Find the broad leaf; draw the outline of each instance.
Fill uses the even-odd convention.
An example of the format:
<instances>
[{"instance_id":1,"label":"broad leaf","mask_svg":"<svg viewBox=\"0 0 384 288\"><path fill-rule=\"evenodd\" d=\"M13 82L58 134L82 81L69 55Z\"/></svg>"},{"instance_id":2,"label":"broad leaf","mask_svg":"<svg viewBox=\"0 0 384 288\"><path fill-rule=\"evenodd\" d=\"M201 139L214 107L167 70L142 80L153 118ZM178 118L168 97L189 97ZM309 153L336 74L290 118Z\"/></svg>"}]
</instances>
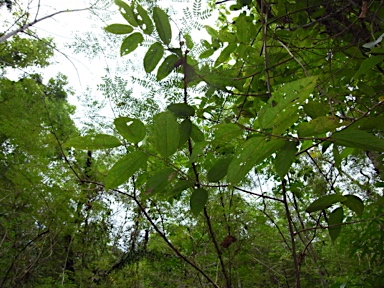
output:
<instances>
[{"instance_id":1,"label":"broad leaf","mask_svg":"<svg viewBox=\"0 0 384 288\"><path fill-rule=\"evenodd\" d=\"M190 200L190 205L191 211L196 218L204 208L207 202L208 198L208 193L205 189L199 188L193 190Z\"/></svg>"},{"instance_id":2,"label":"broad leaf","mask_svg":"<svg viewBox=\"0 0 384 288\"><path fill-rule=\"evenodd\" d=\"M158 7L154 7L153 10L153 18L155 23L156 29L159 35L161 40L167 45L170 44L172 37L172 32L168 16L162 9Z\"/></svg>"},{"instance_id":3,"label":"broad leaf","mask_svg":"<svg viewBox=\"0 0 384 288\"><path fill-rule=\"evenodd\" d=\"M179 146L177 147L180 147L185 143L187 142L191 135L192 127L192 123L189 119L185 119L179 126L180 135L179 142Z\"/></svg>"},{"instance_id":4,"label":"broad leaf","mask_svg":"<svg viewBox=\"0 0 384 288\"><path fill-rule=\"evenodd\" d=\"M144 31L143 32L148 35L152 33L154 28L152 21L148 15L147 11L141 6L142 5L137 4L136 5L137 12L139 17L136 17L138 23L139 21L139 23L140 28Z\"/></svg>"},{"instance_id":5,"label":"broad leaf","mask_svg":"<svg viewBox=\"0 0 384 288\"><path fill-rule=\"evenodd\" d=\"M324 104L319 102L313 101L311 101L304 105L303 106L304 112L313 119L326 115L329 109L329 108L325 106L329 104Z\"/></svg>"},{"instance_id":6,"label":"broad leaf","mask_svg":"<svg viewBox=\"0 0 384 288\"><path fill-rule=\"evenodd\" d=\"M341 231L342 223L344 216L344 212L342 207L339 207L332 211L328 218L328 224L329 226L328 231L331 238L333 242L337 239Z\"/></svg>"},{"instance_id":7,"label":"broad leaf","mask_svg":"<svg viewBox=\"0 0 384 288\"><path fill-rule=\"evenodd\" d=\"M133 30L132 26L123 24L112 24L106 27L105 28L106 31L113 34L128 34L132 32L133 32Z\"/></svg>"},{"instance_id":8,"label":"broad leaf","mask_svg":"<svg viewBox=\"0 0 384 288\"><path fill-rule=\"evenodd\" d=\"M284 140L278 139L268 141L263 138L265 137L255 137L249 139L244 143L243 147L235 156L228 168L227 181L232 184L235 184L243 180L247 174L255 165L260 163L267 158L273 153L283 146Z\"/></svg>"},{"instance_id":9,"label":"broad leaf","mask_svg":"<svg viewBox=\"0 0 384 288\"><path fill-rule=\"evenodd\" d=\"M364 204L362 200L357 196L353 195L345 195L346 199L346 200L341 203L343 204L353 211L361 218L364 210Z\"/></svg>"},{"instance_id":10,"label":"broad leaf","mask_svg":"<svg viewBox=\"0 0 384 288\"><path fill-rule=\"evenodd\" d=\"M234 139L238 137L243 134L243 132L241 128L237 125L232 123L228 123L224 124L219 124L214 126L214 139L212 142L219 144L223 142L227 142L232 139Z\"/></svg>"},{"instance_id":11,"label":"broad leaf","mask_svg":"<svg viewBox=\"0 0 384 288\"><path fill-rule=\"evenodd\" d=\"M175 153L179 145L179 140L180 136L179 129L179 125L176 120L175 116L170 112L163 112L154 116L154 145L157 151L164 157L168 157Z\"/></svg>"},{"instance_id":12,"label":"broad leaf","mask_svg":"<svg viewBox=\"0 0 384 288\"><path fill-rule=\"evenodd\" d=\"M135 144L136 144L143 140L146 134L146 130L145 126L140 120L127 117L119 117L121 118L116 118L114 121L115 126L118 132L127 140Z\"/></svg>"},{"instance_id":13,"label":"broad leaf","mask_svg":"<svg viewBox=\"0 0 384 288\"><path fill-rule=\"evenodd\" d=\"M204 134L199 128L199 127L194 124L192 124L191 138L196 142L201 142L205 140Z\"/></svg>"},{"instance_id":14,"label":"broad leaf","mask_svg":"<svg viewBox=\"0 0 384 288\"><path fill-rule=\"evenodd\" d=\"M180 180L173 186L172 193L173 194L178 194L183 191L194 186L195 182L194 181L186 180Z\"/></svg>"},{"instance_id":15,"label":"broad leaf","mask_svg":"<svg viewBox=\"0 0 384 288\"><path fill-rule=\"evenodd\" d=\"M163 79L169 75L175 67L176 62L180 59L174 54L172 54L167 57L164 60L158 69L157 75L156 78L159 81Z\"/></svg>"},{"instance_id":16,"label":"broad leaf","mask_svg":"<svg viewBox=\"0 0 384 288\"><path fill-rule=\"evenodd\" d=\"M217 59L214 65L214 66L218 66L220 64L224 62L229 58L231 53L235 51L237 47L237 44L235 43L229 43L226 48L223 49L223 50ZM200 58L202 58L201 56L200 54Z\"/></svg>"},{"instance_id":17,"label":"broad leaf","mask_svg":"<svg viewBox=\"0 0 384 288\"><path fill-rule=\"evenodd\" d=\"M346 129L339 132L334 133L329 140L332 140L338 145L349 147L358 148L364 150L376 151L380 152L384 152L384 140L381 139L365 131L354 129Z\"/></svg>"},{"instance_id":18,"label":"broad leaf","mask_svg":"<svg viewBox=\"0 0 384 288\"><path fill-rule=\"evenodd\" d=\"M177 117L185 118L186 117L194 116L195 112L195 109L191 106L185 103L172 103L174 104L170 104L167 108L169 110Z\"/></svg>"},{"instance_id":19,"label":"broad leaf","mask_svg":"<svg viewBox=\"0 0 384 288\"><path fill-rule=\"evenodd\" d=\"M96 135L92 135L80 136L70 139L64 146L77 148L79 149L92 150L111 148L117 147L121 145L121 142L115 137L110 135L104 134L98 134Z\"/></svg>"},{"instance_id":20,"label":"broad leaf","mask_svg":"<svg viewBox=\"0 0 384 288\"><path fill-rule=\"evenodd\" d=\"M218 160L212 167L209 171L207 175L208 181L211 182L217 182L219 181L227 175L228 166L232 160L232 157L226 157L228 158L223 158Z\"/></svg>"},{"instance_id":21,"label":"broad leaf","mask_svg":"<svg viewBox=\"0 0 384 288\"><path fill-rule=\"evenodd\" d=\"M323 134L327 132L333 132L335 129L344 125L337 116L322 116L312 120L309 122L301 123L298 127L298 135L301 137L315 136L321 134Z\"/></svg>"},{"instance_id":22,"label":"broad leaf","mask_svg":"<svg viewBox=\"0 0 384 288\"><path fill-rule=\"evenodd\" d=\"M105 186L106 190L112 189L117 187L122 184L128 181L131 176L141 168L145 166L147 162L147 155L140 151L136 151L127 155L122 158L116 163L114 165L110 170L107 175L105 181Z\"/></svg>"},{"instance_id":23,"label":"broad leaf","mask_svg":"<svg viewBox=\"0 0 384 288\"><path fill-rule=\"evenodd\" d=\"M137 32L136 32L134 33L133 33L124 39L121 46L120 51L121 56L127 55L128 54L134 51L138 46L140 44L144 41L143 35L141 33Z\"/></svg>"},{"instance_id":24,"label":"broad leaf","mask_svg":"<svg viewBox=\"0 0 384 288\"><path fill-rule=\"evenodd\" d=\"M145 197L152 195L159 192L163 191L171 181L175 178L176 174L177 174L175 170L171 168L166 168L164 169L159 171L154 174L147 182L145 188Z\"/></svg>"},{"instance_id":25,"label":"broad leaf","mask_svg":"<svg viewBox=\"0 0 384 288\"><path fill-rule=\"evenodd\" d=\"M126 19L129 24L135 27L139 26L138 25L138 23L136 21L136 17L134 16L133 9L132 7L123 1L119 0L115 0L115 4L119 6L119 10L122 16Z\"/></svg>"},{"instance_id":26,"label":"broad leaf","mask_svg":"<svg viewBox=\"0 0 384 288\"><path fill-rule=\"evenodd\" d=\"M280 178L283 179L288 172L292 164L296 157L297 149L297 143L295 142L287 141L281 148L277 153L276 156L274 163L276 171Z\"/></svg>"},{"instance_id":27,"label":"broad leaf","mask_svg":"<svg viewBox=\"0 0 384 288\"><path fill-rule=\"evenodd\" d=\"M366 59L362 62L360 67L353 77L352 79L356 79L362 74L366 73L366 72L374 67L381 62L384 61L384 55L378 55L376 56L372 56Z\"/></svg>"},{"instance_id":28,"label":"broad leaf","mask_svg":"<svg viewBox=\"0 0 384 288\"><path fill-rule=\"evenodd\" d=\"M332 195L326 195L321 197L310 204L305 211L309 213L310 213L323 210L333 205L333 204L345 201L347 199L345 196L334 194L330 194Z\"/></svg>"},{"instance_id":29,"label":"broad leaf","mask_svg":"<svg viewBox=\"0 0 384 288\"><path fill-rule=\"evenodd\" d=\"M156 67L163 56L164 52L164 47L158 42L154 42L149 48L144 58L144 68L147 73L149 73L153 71Z\"/></svg>"}]
</instances>

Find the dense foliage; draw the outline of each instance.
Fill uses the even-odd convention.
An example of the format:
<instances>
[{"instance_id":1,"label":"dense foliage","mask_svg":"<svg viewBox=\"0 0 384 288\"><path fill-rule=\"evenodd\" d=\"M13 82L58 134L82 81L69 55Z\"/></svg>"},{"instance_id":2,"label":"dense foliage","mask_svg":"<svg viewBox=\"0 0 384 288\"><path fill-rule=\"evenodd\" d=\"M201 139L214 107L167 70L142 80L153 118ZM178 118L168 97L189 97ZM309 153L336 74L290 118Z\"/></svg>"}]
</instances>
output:
<instances>
[{"instance_id":1,"label":"dense foliage","mask_svg":"<svg viewBox=\"0 0 384 288\"><path fill-rule=\"evenodd\" d=\"M182 25L178 25L170 10L149 1L114 1L122 17L120 23L107 25L105 29L123 58L133 56L141 62L131 62L134 82L143 85L143 98L132 97L133 90L119 74L105 79L99 89L113 103L116 116L113 122L98 126L94 123L80 136L68 116L72 111L66 102L65 80L62 76L44 85L36 74L13 81L2 77L0 129L2 137L2 204L7 212L1 213L3 286L49 287L53 286L178 287L382 287L384 283L384 227L383 104L383 57L384 6L382 1L313 0L309 1L218 1L204 11L201 0L192 1L191 9L183 9ZM17 57L19 50L5 49L2 56L9 67L43 66L51 51L30 40L14 37L1 45L16 46L25 40L35 51L45 49L47 58ZM217 24L203 27L198 23L212 13L218 15ZM124 218L110 216L116 210L125 210ZM193 34L194 27L206 32L206 36ZM164 101L154 102L154 95L161 95ZM26 113L25 105L37 112Z\"/></svg>"}]
</instances>

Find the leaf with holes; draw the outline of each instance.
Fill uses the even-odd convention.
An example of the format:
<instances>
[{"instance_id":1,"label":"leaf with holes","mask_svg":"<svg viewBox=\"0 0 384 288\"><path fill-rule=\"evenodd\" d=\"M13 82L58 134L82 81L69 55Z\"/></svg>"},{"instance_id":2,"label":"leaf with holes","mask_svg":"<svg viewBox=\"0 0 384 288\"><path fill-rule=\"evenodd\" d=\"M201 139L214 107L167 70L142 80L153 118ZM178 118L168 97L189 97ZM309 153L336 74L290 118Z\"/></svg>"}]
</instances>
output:
<instances>
[{"instance_id":1,"label":"leaf with holes","mask_svg":"<svg viewBox=\"0 0 384 288\"><path fill-rule=\"evenodd\" d=\"M145 34L149 35L153 32L154 28L152 21L149 16L147 12L141 5L137 4L136 5L137 12L139 17L136 17L138 24Z\"/></svg>"},{"instance_id":2,"label":"leaf with holes","mask_svg":"<svg viewBox=\"0 0 384 288\"><path fill-rule=\"evenodd\" d=\"M125 139L132 143L136 144L143 140L146 134L146 130L145 126L140 120L127 117L119 117L114 120L114 123L117 130Z\"/></svg>"},{"instance_id":3,"label":"leaf with holes","mask_svg":"<svg viewBox=\"0 0 384 288\"><path fill-rule=\"evenodd\" d=\"M121 46L120 51L121 56L127 55L128 54L134 51L144 40L142 33L136 32L134 33L133 33L124 39Z\"/></svg>"}]
</instances>

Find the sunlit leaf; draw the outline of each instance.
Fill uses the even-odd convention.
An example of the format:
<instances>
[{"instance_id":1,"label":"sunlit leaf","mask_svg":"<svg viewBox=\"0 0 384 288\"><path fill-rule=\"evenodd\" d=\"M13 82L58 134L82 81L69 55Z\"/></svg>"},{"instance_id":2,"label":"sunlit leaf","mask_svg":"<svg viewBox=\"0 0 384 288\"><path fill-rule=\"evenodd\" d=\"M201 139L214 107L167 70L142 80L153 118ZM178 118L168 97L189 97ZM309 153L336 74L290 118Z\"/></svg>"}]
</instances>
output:
<instances>
[{"instance_id":1,"label":"sunlit leaf","mask_svg":"<svg viewBox=\"0 0 384 288\"><path fill-rule=\"evenodd\" d=\"M112 24L106 27L105 28L106 31L113 34L128 34L132 32L133 30L132 26L127 25L123 24Z\"/></svg>"},{"instance_id":2,"label":"sunlit leaf","mask_svg":"<svg viewBox=\"0 0 384 288\"><path fill-rule=\"evenodd\" d=\"M224 62L229 58L231 53L235 51L237 47L237 44L235 43L231 43L226 46L228 47L225 47L217 59L214 65L214 66L218 66L220 64ZM200 57L202 58L201 55Z\"/></svg>"},{"instance_id":3,"label":"sunlit leaf","mask_svg":"<svg viewBox=\"0 0 384 288\"><path fill-rule=\"evenodd\" d=\"M284 141L280 139L272 140L268 141L263 138L265 137L255 137L247 140L240 151L236 154L234 158L230 164L228 168L227 179L231 184L235 184L243 180L247 174L255 165L260 163L271 155L284 145Z\"/></svg>"},{"instance_id":4,"label":"sunlit leaf","mask_svg":"<svg viewBox=\"0 0 384 288\"><path fill-rule=\"evenodd\" d=\"M154 145L158 152L164 157L168 157L175 153L179 145L179 140L180 136L179 131L179 125L176 120L175 116L170 112L163 112L154 116Z\"/></svg>"},{"instance_id":5,"label":"sunlit leaf","mask_svg":"<svg viewBox=\"0 0 384 288\"><path fill-rule=\"evenodd\" d=\"M204 189L200 188L198 189L194 189L191 196L190 201L190 205L191 211L193 214L193 215L197 217L204 208L207 202L208 198L208 192Z\"/></svg>"},{"instance_id":6,"label":"sunlit leaf","mask_svg":"<svg viewBox=\"0 0 384 288\"><path fill-rule=\"evenodd\" d=\"M315 136L321 134L328 132L333 132L335 129L344 125L337 116L322 116L317 118L316 118L308 122L301 123L298 127L298 135L301 137Z\"/></svg>"},{"instance_id":7,"label":"sunlit leaf","mask_svg":"<svg viewBox=\"0 0 384 288\"><path fill-rule=\"evenodd\" d=\"M64 146L77 148L79 149L92 150L111 148L117 147L123 144L115 137L110 135L104 134L97 134L95 135L91 135L81 136L75 137L69 140Z\"/></svg>"},{"instance_id":8,"label":"sunlit leaf","mask_svg":"<svg viewBox=\"0 0 384 288\"><path fill-rule=\"evenodd\" d=\"M330 236L333 242L337 239L340 234L342 225L341 226L344 216L344 212L342 207L339 207L334 210L330 214L328 218L328 224L329 226L328 231Z\"/></svg>"},{"instance_id":9,"label":"sunlit leaf","mask_svg":"<svg viewBox=\"0 0 384 288\"><path fill-rule=\"evenodd\" d=\"M156 29L159 35L161 40L166 44L170 44L172 37L172 32L168 16L162 9L158 7L154 7L153 10L153 18L155 23Z\"/></svg>"},{"instance_id":10,"label":"sunlit leaf","mask_svg":"<svg viewBox=\"0 0 384 288\"><path fill-rule=\"evenodd\" d=\"M164 52L164 47L158 42L154 42L149 48L144 58L144 68L147 73L149 73L153 71L156 67L163 56Z\"/></svg>"},{"instance_id":11,"label":"sunlit leaf","mask_svg":"<svg viewBox=\"0 0 384 288\"><path fill-rule=\"evenodd\" d=\"M310 204L305 211L309 213L310 213L323 210L333 205L333 204L345 201L347 198L344 196L336 194L332 194L328 195L325 195L317 199Z\"/></svg>"},{"instance_id":12,"label":"sunlit leaf","mask_svg":"<svg viewBox=\"0 0 384 288\"><path fill-rule=\"evenodd\" d=\"M114 120L114 123L117 130L125 139L131 142L136 144L143 140L146 134L146 130L145 126L140 120L127 117L119 117Z\"/></svg>"},{"instance_id":13,"label":"sunlit leaf","mask_svg":"<svg viewBox=\"0 0 384 288\"><path fill-rule=\"evenodd\" d=\"M145 166L147 161L147 155L140 151L136 151L127 155L122 158L116 163L114 165L110 170L107 175L105 181L105 186L106 190L112 189L117 187L122 184L128 181L131 176L141 168Z\"/></svg>"},{"instance_id":14,"label":"sunlit leaf","mask_svg":"<svg viewBox=\"0 0 384 288\"><path fill-rule=\"evenodd\" d=\"M127 55L128 54L134 51L144 40L142 33L136 32L134 33L133 33L124 39L121 46L120 51L121 56Z\"/></svg>"}]
</instances>

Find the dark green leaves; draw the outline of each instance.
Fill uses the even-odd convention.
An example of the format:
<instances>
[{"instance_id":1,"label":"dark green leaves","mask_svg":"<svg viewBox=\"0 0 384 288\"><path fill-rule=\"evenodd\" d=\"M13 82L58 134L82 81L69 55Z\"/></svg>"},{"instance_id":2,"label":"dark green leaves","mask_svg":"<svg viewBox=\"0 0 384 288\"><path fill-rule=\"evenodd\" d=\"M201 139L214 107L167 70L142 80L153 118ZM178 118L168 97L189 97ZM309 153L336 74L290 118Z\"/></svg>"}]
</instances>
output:
<instances>
[{"instance_id":1,"label":"dark green leaves","mask_svg":"<svg viewBox=\"0 0 384 288\"><path fill-rule=\"evenodd\" d=\"M134 51L138 46L140 44L144 41L143 35L141 33L137 32L136 32L134 33L133 33L124 39L121 46L120 51L121 56L127 55L128 54Z\"/></svg>"},{"instance_id":2,"label":"dark green leaves","mask_svg":"<svg viewBox=\"0 0 384 288\"><path fill-rule=\"evenodd\" d=\"M136 5L137 13L136 20L143 31L144 33L148 35L152 33L153 31L153 24L147 12L141 5L137 4Z\"/></svg>"},{"instance_id":3,"label":"dark green leaves","mask_svg":"<svg viewBox=\"0 0 384 288\"><path fill-rule=\"evenodd\" d=\"M89 135L76 137L69 140L66 144L66 146L71 147L88 150L104 149L117 147L121 145L121 142L115 137L110 135L102 134L98 134L96 135Z\"/></svg>"},{"instance_id":4,"label":"dark green leaves","mask_svg":"<svg viewBox=\"0 0 384 288\"><path fill-rule=\"evenodd\" d=\"M345 195L346 199L346 200L341 203L346 206L353 211L360 217L362 216L364 209L364 204L362 200L358 197L354 195Z\"/></svg>"},{"instance_id":5,"label":"dark green leaves","mask_svg":"<svg viewBox=\"0 0 384 288\"><path fill-rule=\"evenodd\" d=\"M144 58L144 68L147 73L149 73L153 71L156 67L163 56L164 52L164 48L163 47L159 42L156 42L151 45L146 54Z\"/></svg>"},{"instance_id":6,"label":"dark green leaves","mask_svg":"<svg viewBox=\"0 0 384 288\"><path fill-rule=\"evenodd\" d=\"M154 7L153 10L153 18L155 23L156 29L159 35L161 40L167 45L170 44L172 36L172 32L168 16L162 9L158 7Z\"/></svg>"},{"instance_id":7,"label":"dark green leaves","mask_svg":"<svg viewBox=\"0 0 384 288\"><path fill-rule=\"evenodd\" d=\"M227 175L228 166L232 160L232 157L226 157L228 158L223 158L218 160L212 167L209 171L207 175L208 181L213 182L217 182L219 181Z\"/></svg>"},{"instance_id":8,"label":"dark green leaves","mask_svg":"<svg viewBox=\"0 0 384 288\"><path fill-rule=\"evenodd\" d=\"M166 168L157 172L147 181L145 189L145 196L153 195L153 194L164 191L164 190L171 181L176 175L176 171L175 171L171 168Z\"/></svg>"},{"instance_id":9,"label":"dark green leaves","mask_svg":"<svg viewBox=\"0 0 384 288\"><path fill-rule=\"evenodd\" d=\"M131 176L141 168L145 166L147 161L147 155L140 151L135 151L125 156L118 161L111 169L108 173L105 182L105 186L106 190L115 188L124 183L128 181Z\"/></svg>"},{"instance_id":10,"label":"dark green leaves","mask_svg":"<svg viewBox=\"0 0 384 288\"><path fill-rule=\"evenodd\" d=\"M195 112L195 109L191 106L185 103L173 103L175 104L171 104L166 108L169 110L177 117L185 118L186 117L194 116Z\"/></svg>"},{"instance_id":11,"label":"dark green leaves","mask_svg":"<svg viewBox=\"0 0 384 288\"><path fill-rule=\"evenodd\" d=\"M207 202L208 198L208 192L204 189L200 188L198 189L194 189L191 196L190 200L190 204L191 212L192 212L194 216L198 216L200 213L204 208Z\"/></svg>"},{"instance_id":12,"label":"dark green leaves","mask_svg":"<svg viewBox=\"0 0 384 288\"><path fill-rule=\"evenodd\" d=\"M345 196L334 194L330 194L332 195L326 195L321 197L310 204L305 211L309 213L310 213L323 210L331 206L336 203L344 201L347 199Z\"/></svg>"},{"instance_id":13,"label":"dark green leaves","mask_svg":"<svg viewBox=\"0 0 384 288\"><path fill-rule=\"evenodd\" d=\"M342 207L338 207L329 215L328 220L328 226L329 224L328 231L330 236L333 242L337 239L341 231L341 225L343 220L344 214L343 208Z\"/></svg>"},{"instance_id":14,"label":"dark green leaves","mask_svg":"<svg viewBox=\"0 0 384 288\"><path fill-rule=\"evenodd\" d=\"M277 152L275 160L275 167L276 171L280 178L284 178L292 164L295 159L297 150L297 143L295 142L286 142L281 149Z\"/></svg>"},{"instance_id":15,"label":"dark green leaves","mask_svg":"<svg viewBox=\"0 0 384 288\"><path fill-rule=\"evenodd\" d=\"M116 118L114 121L115 126L119 133L127 140L135 144L139 143L142 139L143 140L146 134L146 130L144 125L140 120L127 117L119 117L121 118Z\"/></svg>"},{"instance_id":16,"label":"dark green leaves","mask_svg":"<svg viewBox=\"0 0 384 288\"><path fill-rule=\"evenodd\" d=\"M167 57L164 60L160 66L157 73L157 80L159 81L163 79L169 75L175 67L176 62L179 60L178 56L174 55L176 54L172 54Z\"/></svg>"},{"instance_id":17,"label":"dark green leaves","mask_svg":"<svg viewBox=\"0 0 384 288\"><path fill-rule=\"evenodd\" d=\"M164 112L154 116L154 145L157 151L164 157L168 157L175 153L179 145L179 125L176 120L175 116L170 112Z\"/></svg>"},{"instance_id":18,"label":"dark green leaves","mask_svg":"<svg viewBox=\"0 0 384 288\"><path fill-rule=\"evenodd\" d=\"M105 28L106 31L113 34L128 34L132 32L133 32L133 28L131 26L122 24L112 24L106 27Z\"/></svg>"},{"instance_id":19,"label":"dark green leaves","mask_svg":"<svg viewBox=\"0 0 384 288\"><path fill-rule=\"evenodd\" d=\"M357 148L365 150L369 150L373 151L384 152L384 140L381 139L365 131L354 129L346 129L335 133L331 136L331 140L334 140L335 143L342 146Z\"/></svg>"}]
</instances>

